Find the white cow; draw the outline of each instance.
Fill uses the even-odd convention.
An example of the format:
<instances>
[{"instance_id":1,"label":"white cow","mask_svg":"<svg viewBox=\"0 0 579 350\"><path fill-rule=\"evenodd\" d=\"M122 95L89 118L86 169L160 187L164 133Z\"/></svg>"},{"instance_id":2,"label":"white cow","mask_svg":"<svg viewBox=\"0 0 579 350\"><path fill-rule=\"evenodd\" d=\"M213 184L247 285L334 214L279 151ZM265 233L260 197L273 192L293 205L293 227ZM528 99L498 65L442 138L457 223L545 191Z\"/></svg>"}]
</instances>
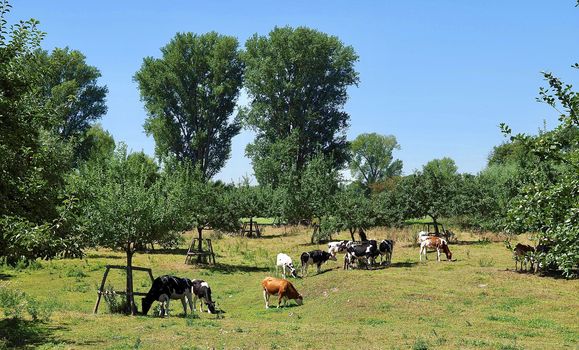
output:
<instances>
[{"instance_id":1,"label":"white cow","mask_svg":"<svg viewBox=\"0 0 579 350\"><path fill-rule=\"evenodd\" d=\"M286 254L280 252L277 256L276 272L279 273L279 269L281 266L282 272L282 278L286 279L286 274L288 270L290 272L289 273L292 277L297 278L297 274L296 270L293 265L293 263L291 257Z\"/></svg>"}]
</instances>

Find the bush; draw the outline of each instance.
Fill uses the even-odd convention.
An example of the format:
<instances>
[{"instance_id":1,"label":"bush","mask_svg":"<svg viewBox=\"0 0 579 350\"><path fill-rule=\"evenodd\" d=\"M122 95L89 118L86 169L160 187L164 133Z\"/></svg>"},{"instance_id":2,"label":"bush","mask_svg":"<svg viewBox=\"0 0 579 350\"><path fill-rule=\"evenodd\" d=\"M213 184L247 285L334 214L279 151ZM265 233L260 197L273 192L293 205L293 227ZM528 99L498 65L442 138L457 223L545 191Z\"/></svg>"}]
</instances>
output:
<instances>
[{"instance_id":1,"label":"bush","mask_svg":"<svg viewBox=\"0 0 579 350\"><path fill-rule=\"evenodd\" d=\"M104 300L107 305L107 308L110 314L127 314L129 309L128 301L125 295L117 294L114 290L112 286L107 286L103 292Z\"/></svg>"},{"instance_id":2,"label":"bush","mask_svg":"<svg viewBox=\"0 0 579 350\"><path fill-rule=\"evenodd\" d=\"M19 319L23 318L26 311L33 321L48 321L54 308L52 304L41 302L34 298L26 295L24 292L19 291L8 288L7 285L0 285L0 306L3 310L4 316L8 318Z\"/></svg>"}]
</instances>

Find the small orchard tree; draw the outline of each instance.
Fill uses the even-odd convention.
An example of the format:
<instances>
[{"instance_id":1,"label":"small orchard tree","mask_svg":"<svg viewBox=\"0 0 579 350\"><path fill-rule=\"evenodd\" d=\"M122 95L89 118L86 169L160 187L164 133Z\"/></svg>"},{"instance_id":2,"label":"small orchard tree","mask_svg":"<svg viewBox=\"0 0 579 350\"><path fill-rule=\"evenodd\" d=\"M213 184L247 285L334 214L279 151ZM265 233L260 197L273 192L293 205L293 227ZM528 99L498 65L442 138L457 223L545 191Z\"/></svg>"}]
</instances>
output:
<instances>
[{"instance_id":1,"label":"small orchard tree","mask_svg":"<svg viewBox=\"0 0 579 350\"><path fill-rule=\"evenodd\" d=\"M234 232L240 229L240 215L237 204L234 189L223 185L217 182L205 181L201 172L197 170L192 170L188 164L177 164L171 173L177 183L175 190L175 195L178 199L179 203L179 211L182 216L178 218L180 226L196 229L198 236L198 250L202 252L203 248L203 230L210 228L214 230L221 230L230 232ZM201 262L202 256L198 255L198 262Z\"/></svg>"},{"instance_id":2,"label":"small orchard tree","mask_svg":"<svg viewBox=\"0 0 579 350\"><path fill-rule=\"evenodd\" d=\"M460 184L460 176L457 172L457 168L453 160L449 158L444 158L433 160L424 165L423 170L412 175L405 177L401 183L402 190L406 199L406 218L413 218L422 217L427 215L431 217L434 224L435 232L439 233L438 224L438 220L442 217L448 217L457 213L457 195Z\"/></svg>"},{"instance_id":3,"label":"small orchard tree","mask_svg":"<svg viewBox=\"0 0 579 350\"><path fill-rule=\"evenodd\" d=\"M339 189L338 185L340 178L339 172L334 168L330 159L326 159L320 154L310 161L306 167L302 175L300 196L301 200L299 204L304 211L304 214L309 216L308 218L318 220L312 233L311 242L318 241L323 238L329 237L332 231L324 230L320 230L323 226L323 221L328 216L328 212L333 205L333 195Z\"/></svg>"},{"instance_id":4,"label":"small orchard tree","mask_svg":"<svg viewBox=\"0 0 579 350\"><path fill-rule=\"evenodd\" d=\"M245 178L234 190L234 200L236 203L238 215L242 218L249 218L250 222L250 234L253 234L253 218L261 216L267 216L268 211L268 207L272 205L273 201L273 194L269 186L250 186L249 179Z\"/></svg>"},{"instance_id":5,"label":"small orchard tree","mask_svg":"<svg viewBox=\"0 0 579 350\"><path fill-rule=\"evenodd\" d=\"M126 145L122 145L112 155L100 162L88 163L80 168L79 173L71 177L69 190L77 195L84 228L87 234L86 238L90 245L122 250L126 255L127 272L126 289L130 312L136 315L136 307L134 302L132 273L133 257L138 246L158 242L162 244L169 244L177 240L178 236L174 230L178 230L173 219L179 215L174 188L170 175L151 181L149 162L141 162L142 156L132 156L126 152Z\"/></svg>"},{"instance_id":6,"label":"small orchard tree","mask_svg":"<svg viewBox=\"0 0 579 350\"><path fill-rule=\"evenodd\" d=\"M334 210L330 212L337 229L341 231L348 230L351 236L352 240L355 240L354 234L357 230L362 241L368 240L364 231L375 225L376 219L372 209L371 201L364 195L363 191L350 187L337 192L334 198Z\"/></svg>"}]
</instances>

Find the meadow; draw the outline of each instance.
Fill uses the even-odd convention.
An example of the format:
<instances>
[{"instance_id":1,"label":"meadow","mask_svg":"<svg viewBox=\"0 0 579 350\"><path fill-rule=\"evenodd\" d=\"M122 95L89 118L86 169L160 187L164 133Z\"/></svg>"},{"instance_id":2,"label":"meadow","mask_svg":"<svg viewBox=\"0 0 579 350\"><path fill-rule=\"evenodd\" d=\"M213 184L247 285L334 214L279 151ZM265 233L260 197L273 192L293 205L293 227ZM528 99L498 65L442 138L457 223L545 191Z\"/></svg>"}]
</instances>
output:
<instances>
[{"instance_id":1,"label":"meadow","mask_svg":"<svg viewBox=\"0 0 579 350\"><path fill-rule=\"evenodd\" d=\"M184 265L190 234L185 234L183 244L177 249L136 255L134 266L151 267L155 276L167 274L207 280L211 286L218 308L225 312L219 315L198 314L194 317L184 317L180 301L171 302L171 317L141 316L134 317L108 313L106 304L102 302L98 315L92 312L105 264L124 265L123 254L104 249L89 251L84 259L41 262L37 267L19 270L5 267L0 270L0 285L23 291L55 309L48 322L16 321L6 318L0 319L0 347L30 349L205 349L209 348L246 349L364 348L371 349L579 349L579 281L514 272L514 262L501 237L458 232L459 243L450 246L456 261L436 262L436 253L430 253L428 262L419 262L418 249L412 242L413 230L376 229L366 232L373 239L394 238L396 242L391 266L372 270L342 270L343 255L323 266L320 275L310 268L308 277L291 280L304 298L304 305L265 310L260 281L266 276L275 274L274 262L277 252L285 252L298 262L300 252L326 248L325 244L310 245L310 229L296 227L275 228L267 227L261 239L250 239L210 233L217 256L217 266ZM135 290L146 292L151 284L145 273L135 272ZM112 271L109 284L119 290L123 289L124 276L118 271ZM345 233L335 239L349 239Z\"/></svg>"}]
</instances>

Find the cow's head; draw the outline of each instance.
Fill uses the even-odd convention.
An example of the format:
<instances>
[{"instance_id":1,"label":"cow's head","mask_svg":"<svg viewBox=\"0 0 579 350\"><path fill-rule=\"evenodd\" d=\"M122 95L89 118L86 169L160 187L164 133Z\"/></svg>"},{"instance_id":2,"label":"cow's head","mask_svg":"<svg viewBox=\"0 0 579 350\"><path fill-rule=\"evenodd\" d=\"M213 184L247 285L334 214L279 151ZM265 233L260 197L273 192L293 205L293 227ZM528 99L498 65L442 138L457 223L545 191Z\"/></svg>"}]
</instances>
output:
<instances>
[{"instance_id":1,"label":"cow's head","mask_svg":"<svg viewBox=\"0 0 579 350\"><path fill-rule=\"evenodd\" d=\"M327 252L322 252L324 257L324 260L330 260L337 261L337 257L334 255Z\"/></svg>"},{"instance_id":2,"label":"cow's head","mask_svg":"<svg viewBox=\"0 0 579 350\"><path fill-rule=\"evenodd\" d=\"M292 263L289 263L287 266L289 267L291 276L295 278L299 277L297 276L297 272L295 268Z\"/></svg>"},{"instance_id":3,"label":"cow's head","mask_svg":"<svg viewBox=\"0 0 579 350\"><path fill-rule=\"evenodd\" d=\"M303 298L301 294L300 294L295 300L297 304L301 306L302 304L303 306Z\"/></svg>"},{"instance_id":4,"label":"cow's head","mask_svg":"<svg viewBox=\"0 0 579 350\"><path fill-rule=\"evenodd\" d=\"M449 249L447 244L444 244L443 247L442 246L444 252L446 256L448 261L451 261L452 259L452 254L450 250Z\"/></svg>"},{"instance_id":5,"label":"cow's head","mask_svg":"<svg viewBox=\"0 0 579 350\"><path fill-rule=\"evenodd\" d=\"M208 301L205 302L209 311L209 313L214 314L216 314L215 302L213 301L206 302Z\"/></svg>"},{"instance_id":6,"label":"cow's head","mask_svg":"<svg viewBox=\"0 0 579 350\"><path fill-rule=\"evenodd\" d=\"M142 314L146 316L151 307L153 303L153 300L148 299L150 298L145 297L144 299L143 297L141 301L142 305Z\"/></svg>"}]
</instances>

